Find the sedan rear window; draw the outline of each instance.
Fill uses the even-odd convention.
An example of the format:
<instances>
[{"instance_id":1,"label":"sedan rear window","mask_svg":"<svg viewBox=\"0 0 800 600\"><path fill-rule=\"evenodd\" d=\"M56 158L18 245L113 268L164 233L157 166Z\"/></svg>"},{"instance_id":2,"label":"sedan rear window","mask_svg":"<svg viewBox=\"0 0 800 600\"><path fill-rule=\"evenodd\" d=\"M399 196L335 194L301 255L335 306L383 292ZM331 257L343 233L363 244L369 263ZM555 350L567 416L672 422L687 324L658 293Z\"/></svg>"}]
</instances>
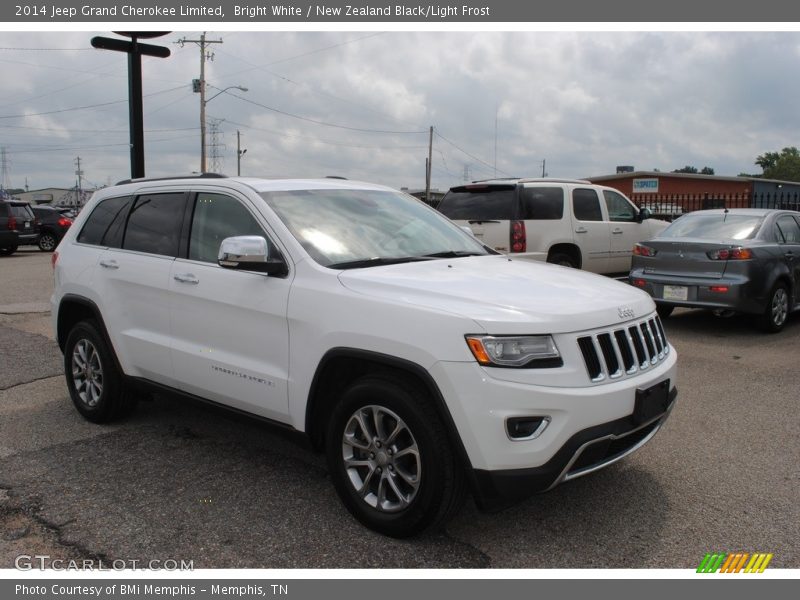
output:
<instances>
[{"instance_id":1,"label":"sedan rear window","mask_svg":"<svg viewBox=\"0 0 800 600\"><path fill-rule=\"evenodd\" d=\"M474 187L468 186L451 189L445 196L438 207L439 211L452 220L486 221L495 220L512 220L517 218L516 201L516 189L512 186L493 187L487 186Z\"/></svg>"},{"instance_id":2,"label":"sedan rear window","mask_svg":"<svg viewBox=\"0 0 800 600\"><path fill-rule=\"evenodd\" d=\"M719 213L709 214L703 214L696 212L679 218L658 235L659 238L692 238L718 240L740 240L749 239L755 236L761 224L762 217L754 215L736 215Z\"/></svg>"}]
</instances>

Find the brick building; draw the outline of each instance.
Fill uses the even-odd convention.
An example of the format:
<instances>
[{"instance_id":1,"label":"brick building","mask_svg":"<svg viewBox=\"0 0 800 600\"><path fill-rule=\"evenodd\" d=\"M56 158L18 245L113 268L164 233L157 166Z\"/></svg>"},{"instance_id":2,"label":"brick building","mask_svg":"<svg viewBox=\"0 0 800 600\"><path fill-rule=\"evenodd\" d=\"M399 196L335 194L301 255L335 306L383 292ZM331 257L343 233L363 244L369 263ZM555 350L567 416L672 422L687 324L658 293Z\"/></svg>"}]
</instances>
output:
<instances>
[{"instance_id":1,"label":"brick building","mask_svg":"<svg viewBox=\"0 0 800 600\"><path fill-rule=\"evenodd\" d=\"M689 211L713 208L723 208L766 207L798 209L800 205L800 183L747 177L726 177L722 176L651 171L635 171L588 178L592 182L618 189L641 207L647 207L656 215L673 217Z\"/></svg>"}]
</instances>

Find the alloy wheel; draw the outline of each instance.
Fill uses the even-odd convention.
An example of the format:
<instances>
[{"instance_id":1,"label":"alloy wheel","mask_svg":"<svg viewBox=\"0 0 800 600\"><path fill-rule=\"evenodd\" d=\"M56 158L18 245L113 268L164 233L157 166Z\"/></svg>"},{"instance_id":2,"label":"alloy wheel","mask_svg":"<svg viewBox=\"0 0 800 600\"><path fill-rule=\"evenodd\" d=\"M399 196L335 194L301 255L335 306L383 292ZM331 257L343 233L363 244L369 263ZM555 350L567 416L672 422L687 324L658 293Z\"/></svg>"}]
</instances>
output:
<instances>
[{"instance_id":1,"label":"alloy wheel","mask_svg":"<svg viewBox=\"0 0 800 600\"><path fill-rule=\"evenodd\" d=\"M76 393L82 402L90 408L94 408L100 400L103 390L103 369L99 354L93 344L88 339L81 339L75 344L72 355L72 378Z\"/></svg>"},{"instance_id":2,"label":"alloy wheel","mask_svg":"<svg viewBox=\"0 0 800 600\"><path fill-rule=\"evenodd\" d=\"M384 407L371 405L362 407L351 415L344 429L342 440L342 454L345 471L353 488L362 500L371 507L382 512L393 513L406 509L413 501L420 487L422 468L417 442L408 426L397 414Z\"/></svg>"}]
</instances>

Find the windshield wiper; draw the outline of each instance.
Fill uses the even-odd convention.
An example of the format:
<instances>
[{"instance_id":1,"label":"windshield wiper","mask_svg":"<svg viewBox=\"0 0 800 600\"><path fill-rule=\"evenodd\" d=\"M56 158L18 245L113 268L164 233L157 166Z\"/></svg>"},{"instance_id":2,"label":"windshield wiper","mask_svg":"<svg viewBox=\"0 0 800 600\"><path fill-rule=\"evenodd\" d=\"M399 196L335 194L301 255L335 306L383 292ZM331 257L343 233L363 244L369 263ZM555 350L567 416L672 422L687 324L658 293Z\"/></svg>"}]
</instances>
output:
<instances>
[{"instance_id":1,"label":"windshield wiper","mask_svg":"<svg viewBox=\"0 0 800 600\"><path fill-rule=\"evenodd\" d=\"M486 255L483 253L472 251L459 251L450 250L446 251L438 252L424 255L424 257L431 258L454 258L472 256L482 256Z\"/></svg>"},{"instance_id":2,"label":"windshield wiper","mask_svg":"<svg viewBox=\"0 0 800 600\"><path fill-rule=\"evenodd\" d=\"M337 269L346 269L361 268L377 266L397 264L430 260L430 258L422 256L405 256L403 257L376 257L340 262L327 265L328 268Z\"/></svg>"}]
</instances>

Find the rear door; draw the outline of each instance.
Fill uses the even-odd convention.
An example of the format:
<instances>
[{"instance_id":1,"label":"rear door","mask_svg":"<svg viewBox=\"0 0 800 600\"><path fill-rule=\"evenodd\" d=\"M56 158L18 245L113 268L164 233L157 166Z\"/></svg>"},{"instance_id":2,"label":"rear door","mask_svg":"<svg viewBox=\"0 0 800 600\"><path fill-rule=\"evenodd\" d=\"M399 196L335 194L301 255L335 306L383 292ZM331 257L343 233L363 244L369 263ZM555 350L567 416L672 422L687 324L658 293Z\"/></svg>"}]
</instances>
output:
<instances>
[{"instance_id":1,"label":"rear door","mask_svg":"<svg viewBox=\"0 0 800 600\"><path fill-rule=\"evenodd\" d=\"M572 222L575 243L580 248L582 259L582 269L597 273L609 273L610 234L609 224L605 219L599 196L595 189L577 187L572 189Z\"/></svg>"},{"instance_id":2,"label":"rear door","mask_svg":"<svg viewBox=\"0 0 800 600\"><path fill-rule=\"evenodd\" d=\"M453 188L447 193L438 206L438 210L461 226L469 226L474 236L484 244L500 252L510 253L510 233L511 221L519 218L519 202L516 184L471 184Z\"/></svg>"},{"instance_id":3,"label":"rear door","mask_svg":"<svg viewBox=\"0 0 800 600\"><path fill-rule=\"evenodd\" d=\"M93 283L103 299L104 315L116 348L127 374L146 378L165 385L173 385L170 343L170 305L169 287L171 264L178 255L187 197L185 192L155 192L142 194L133 199L123 199L116 204L108 206L111 218L108 223L109 233L124 229L121 239L113 236L105 242L109 247L101 254Z\"/></svg>"}]
</instances>

